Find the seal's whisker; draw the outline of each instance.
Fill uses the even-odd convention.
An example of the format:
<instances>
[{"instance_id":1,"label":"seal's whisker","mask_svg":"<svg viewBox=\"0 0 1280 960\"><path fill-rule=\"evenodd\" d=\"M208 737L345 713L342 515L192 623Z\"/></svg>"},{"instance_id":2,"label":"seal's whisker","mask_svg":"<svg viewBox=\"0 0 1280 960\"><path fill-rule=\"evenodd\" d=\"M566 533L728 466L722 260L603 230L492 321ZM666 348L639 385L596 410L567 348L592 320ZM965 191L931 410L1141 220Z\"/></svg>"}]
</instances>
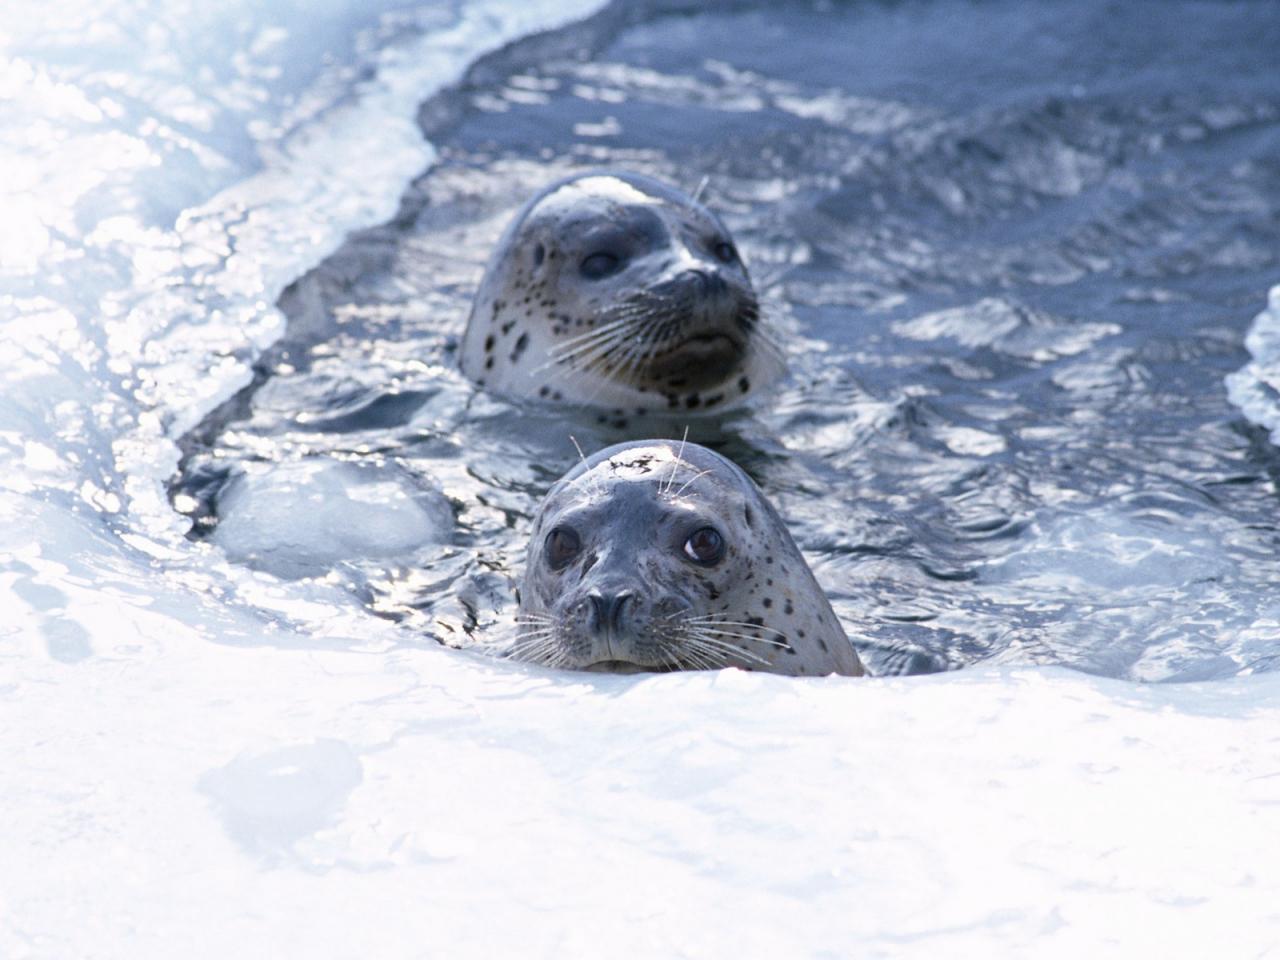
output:
<instances>
[{"instance_id":1,"label":"seal's whisker","mask_svg":"<svg viewBox=\"0 0 1280 960\"><path fill-rule=\"evenodd\" d=\"M661 483L659 486L660 492L664 496L669 494L674 482L679 464L681 463L689 432L689 425L685 424L680 446L675 457L671 463L671 470L664 489Z\"/></svg>"},{"instance_id":2,"label":"seal's whisker","mask_svg":"<svg viewBox=\"0 0 1280 960\"><path fill-rule=\"evenodd\" d=\"M604 333L591 340L578 345L572 349L561 350L554 348L548 351L549 360L535 369L533 373L541 372L558 365L583 366L589 367L599 356L606 355L620 343L625 342L631 333L623 328Z\"/></svg>"},{"instance_id":3,"label":"seal's whisker","mask_svg":"<svg viewBox=\"0 0 1280 960\"><path fill-rule=\"evenodd\" d=\"M737 656L759 665L767 665L768 661L752 651L746 650L735 644L698 632L696 636L698 641L722 652L727 656Z\"/></svg>"},{"instance_id":4,"label":"seal's whisker","mask_svg":"<svg viewBox=\"0 0 1280 960\"><path fill-rule=\"evenodd\" d=\"M523 631L516 637L516 642L524 644L530 644L554 635L557 632L554 626L547 626L536 630Z\"/></svg>"},{"instance_id":5,"label":"seal's whisker","mask_svg":"<svg viewBox=\"0 0 1280 960\"><path fill-rule=\"evenodd\" d=\"M705 469L695 474L683 484L681 488L673 494L674 498L679 498L688 487L702 477L714 471L710 469Z\"/></svg>"},{"instance_id":6,"label":"seal's whisker","mask_svg":"<svg viewBox=\"0 0 1280 960\"><path fill-rule=\"evenodd\" d=\"M718 669L723 665L711 656L712 651L691 638L686 638L686 642L682 646L682 659L693 664L699 669Z\"/></svg>"},{"instance_id":7,"label":"seal's whisker","mask_svg":"<svg viewBox=\"0 0 1280 960\"><path fill-rule=\"evenodd\" d=\"M704 616L687 618L681 622L692 626L740 627L750 631L761 631L773 634L782 640L785 645L790 646L790 639L785 632L763 624L744 621L738 621L722 619L720 614L709 614ZM772 643L776 642L763 637L753 637L761 642Z\"/></svg>"},{"instance_id":8,"label":"seal's whisker","mask_svg":"<svg viewBox=\"0 0 1280 960\"><path fill-rule=\"evenodd\" d=\"M548 354L552 363L561 363L577 357L603 345L616 343L626 339L630 334L628 328L636 322L628 319L596 331L579 341L559 344L549 349Z\"/></svg>"},{"instance_id":9,"label":"seal's whisker","mask_svg":"<svg viewBox=\"0 0 1280 960\"><path fill-rule=\"evenodd\" d=\"M735 657L763 666L767 666L767 661L761 657L736 645L714 638L699 634L687 638L686 643L694 645L706 655L716 658L720 666L728 666Z\"/></svg>"},{"instance_id":10,"label":"seal's whisker","mask_svg":"<svg viewBox=\"0 0 1280 960\"><path fill-rule=\"evenodd\" d=\"M577 344L605 334L616 328L624 326L631 321L626 318L621 318L614 321L594 327L583 333L564 339L549 349L548 353L555 353Z\"/></svg>"},{"instance_id":11,"label":"seal's whisker","mask_svg":"<svg viewBox=\"0 0 1280 960\"><path fill-rule=\"evenodd\" d=\"M716 630L703 627L703 632L710 635L745 640L760 643L780 649L788 649L791 644L780 641L740 632Z\"/></svg>"},{"instance_id":12,"label":"seal's whisker","mask_svg":"<svg viewBox=\"0 0 1280 960\"><path fill-rule=\"evenodd\" d=\"M533 656L539 651L549 650L554 646L555 632L524 638L518 638L510 647L511 653L523 656Z\"/></svg>"},{"instance_id":13,"label":"seal's whisker","mask_svg":"<svg viewBox=\"0 0 1280 960\"><path fill-rule=\"evenodd\" d=\"M589 369L593 364L610 353L620 344L627 342L633 335L631 328L641 321L625 320L594 331L573 344L561 344L551 348L547 352L549 359L531 371L531 376L544 372L551 368L568 366L572 370L583 368Z\"/></svg>"},{"instance_id":14,"label":"seal's whisker","mask_svg":"<svg viewBox=\"0 0 1280 960\"><path fill-rule=\"evenodd\" d=\"M746 621L742 621L723 619L723 614L713 613L700 616L684 618L683 623L701 623L712 622L717 625L746 627L761 630L767 630L782 635L786 635L781 631L763 624Z\"/></svg>"}]
</instances>

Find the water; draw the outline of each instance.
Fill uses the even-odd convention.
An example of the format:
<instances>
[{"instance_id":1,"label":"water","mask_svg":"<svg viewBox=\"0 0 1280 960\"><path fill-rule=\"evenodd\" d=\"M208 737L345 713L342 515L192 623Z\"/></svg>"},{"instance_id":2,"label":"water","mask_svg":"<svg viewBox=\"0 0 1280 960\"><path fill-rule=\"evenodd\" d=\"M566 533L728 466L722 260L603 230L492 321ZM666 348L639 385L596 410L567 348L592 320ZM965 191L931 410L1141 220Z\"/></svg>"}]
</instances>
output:
<instances>
[{"instance_id":1,"label":"water","mask_svg":"<svg viewBox=\"0 0 1280 960\"><path fill-rule=\"evenodd\" d=\"M1222 378L1246 360L1240 339L1280 266L1280 84L1269 60L1280 26L1262 7L1093 8L996 4L971 17L963 6L927 4L653 17L632 28L581 33L594 52L587 60L544 54L535 40L492 61L463 91L443 93L422 112L441 161L411 187L394 222L353 238L284 295L291 330L259 366L259 382L189 444L190 509L208 525L236 508L215 503L219 484L249 463L328 457L383 465L444 483L459 518L448 550L408 551L403 565L357 550L344 582L372 608L449 643L468 643L502 619L533 511L548 482L576 460L571 434L589 449L638 432L680 436L686 425L745 464L788 516L864 657L879 673L947 669L985 661L1060 664L1131 680L1224 678L1280 664L1270 633L1280 614L1273 461L1227 400ZM454 370L453 350L483 263L512 208L551 178L590 166L635 169L693 188L707 175L706 200L729 219L795 357L791 378L748 416L709 423L631 424L615 435L591 420L479 398ZM1207 35L1223 44L1217 60L1200 49Z\"/></svg>"},{"instance_id":2,"label":"water","mask_svg":"<svg viewBox=\"0 0 1280 960\"><path fill-rule=\"evenodd\" d=\"M1265 955L1280 942L1275 538L1276 320L1279 85L1272 65L1280 21L1270 3L968 4L959 0L683 13L628 6L480 59L503 42L591 14L594 4L224 4L215 9L170 2L4 8L3 180L0 529L0 954L7 956L598 956L604 943L638 956L887 956L1213 955L1228 934L1243 955ZM505 614L531 505L575 455L566 435L601 446L618 431L559 411L518 410L476 392L455 373L450 350L490 245L514 206L553 176L592 165L625 165L705 192L735 232L794 361L779 392L739 418L693 426L750 468L788 519L859 649L885 675L955 668L941 675L807 680L730 672L616 677L539 671L463 649Z\"/></svg>"}]
</instances>

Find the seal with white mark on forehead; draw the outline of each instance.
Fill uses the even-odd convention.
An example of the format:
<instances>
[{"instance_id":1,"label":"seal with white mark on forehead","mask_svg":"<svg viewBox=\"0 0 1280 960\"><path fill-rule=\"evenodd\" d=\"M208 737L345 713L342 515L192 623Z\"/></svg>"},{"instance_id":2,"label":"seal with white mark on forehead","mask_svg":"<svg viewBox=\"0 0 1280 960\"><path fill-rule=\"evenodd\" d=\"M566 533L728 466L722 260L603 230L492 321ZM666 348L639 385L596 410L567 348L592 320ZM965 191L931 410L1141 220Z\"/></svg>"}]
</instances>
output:
<instances>
[{"instance_id":1,"label":"seal with white mark on forehead","mask_svg":"<svg viewBox=\"0 0 1280 960\"><path fill-rule=\"evenodd\" d=\"M778 514L741 469L715 452L691 443L651 440L612 446L591 456L555 484L542 503L534 523L520 595L517 632L510 656L555 667L625 672L734 667L793 675L864 674L864 669L830 605Z\"/></svg>"},{"instance_id":2,"label":"seal with white mark on forehead","mask_svg":"<svg viewBox=\"0 0 1280 960\"><path fill-rule=\"evenodd\" d=\"M713 213L681 192L648 177L625 173L596 172L575 176L548 186L521 209L498 243L475 298L461 347L461 371L484 388L502 395L611 409L622 415L670 411L714 411L730 408L773 380L782 370L781 352L762 328L759 305L746 269L726 228Z\"/></svg>"}]
</instances>

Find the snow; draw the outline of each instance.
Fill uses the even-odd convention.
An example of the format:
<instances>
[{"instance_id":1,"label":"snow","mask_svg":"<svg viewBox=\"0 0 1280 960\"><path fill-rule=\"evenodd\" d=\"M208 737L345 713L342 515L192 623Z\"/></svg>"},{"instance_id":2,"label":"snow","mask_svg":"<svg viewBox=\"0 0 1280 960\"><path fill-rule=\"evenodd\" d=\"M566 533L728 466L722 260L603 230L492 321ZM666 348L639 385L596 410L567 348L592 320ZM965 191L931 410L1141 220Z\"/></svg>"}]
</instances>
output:
<instances>
[{"instance_id":1,"label":"snow","mask_svg":"<svg viewBox=\"0 0 1280 960\"><path fill-rule=\"evenodd\" d=\"M836 957L1213 956L1280 952L1280 675L1155 688L1054 670L994 667L929 678L800 680L735 672L619 677L548 673L419 643L324 579L290 582L231 563L216 544L189 541L163 490L178 458L173 440L247 380L252 356L281 332L277 292L354 228L389 216L406 179L431 161L411 122L416 104L487 48L592 11L595 2L506 4L486 0L418 9L394 3L67 1L51 6L17 3L0 9L2 152L0 459L0 956L7 957ZM331 463L307 481L426 536L444 521L392 477L360 478ZM368 485L390 498L384 516L358 494Z\"/></svg>"}]
</instances>

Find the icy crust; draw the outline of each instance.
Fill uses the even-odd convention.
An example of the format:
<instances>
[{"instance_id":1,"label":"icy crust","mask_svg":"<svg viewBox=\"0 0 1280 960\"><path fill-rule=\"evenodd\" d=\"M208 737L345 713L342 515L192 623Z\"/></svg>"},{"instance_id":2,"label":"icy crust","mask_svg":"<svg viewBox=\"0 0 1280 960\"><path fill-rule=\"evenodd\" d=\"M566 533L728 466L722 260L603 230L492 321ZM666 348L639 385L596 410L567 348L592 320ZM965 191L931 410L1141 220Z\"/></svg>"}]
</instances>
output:
<instances>
[{"instance_id":1,"label":"icy crust","mask_svg":"<svg viewBox=\"0 0 1280 960\"><path fill-rule=\"evenodd\" d=\"M1254 320L1244 343L1253 358L1246 366L1225 378L1229 398L1249 420L1267 430L1273 443L1280 445L1280 284L1270 289L1267 306Z\"/></svg>"}]
</instances>

